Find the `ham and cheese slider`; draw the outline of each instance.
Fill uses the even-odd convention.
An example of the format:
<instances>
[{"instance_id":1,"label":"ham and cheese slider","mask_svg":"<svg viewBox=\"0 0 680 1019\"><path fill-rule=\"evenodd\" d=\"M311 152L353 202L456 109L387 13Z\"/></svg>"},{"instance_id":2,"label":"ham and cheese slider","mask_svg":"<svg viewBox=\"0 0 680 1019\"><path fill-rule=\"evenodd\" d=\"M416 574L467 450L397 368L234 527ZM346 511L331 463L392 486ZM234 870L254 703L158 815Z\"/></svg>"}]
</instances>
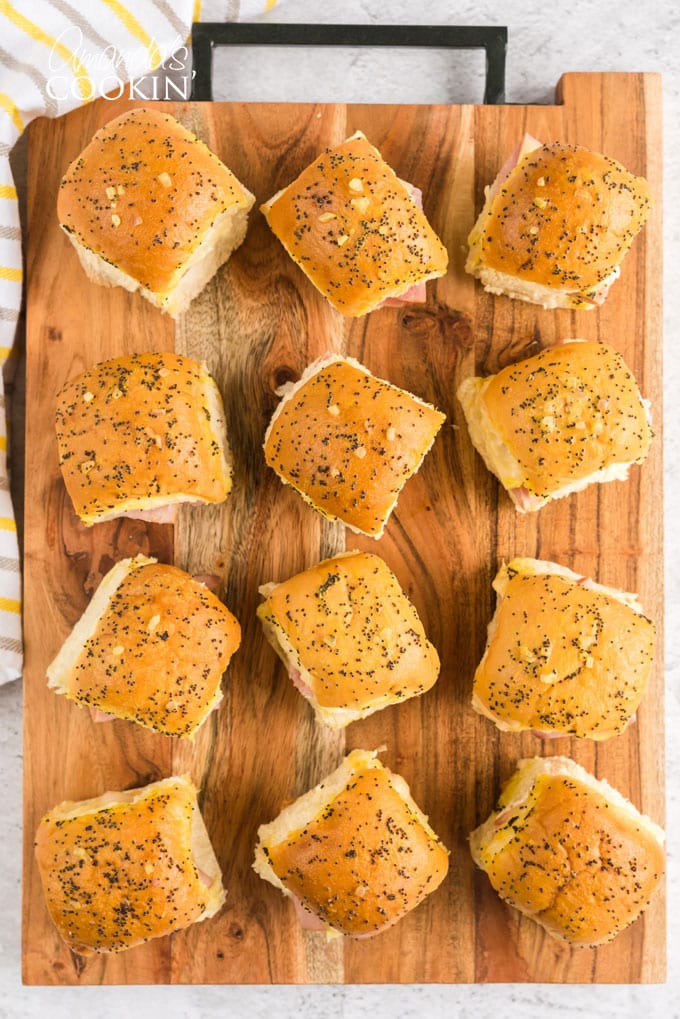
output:
<instances>
[{"instance_id":1,"label":"ham and cheese slider","mask_svg":"<svg viewBox=\"0 0 680 1019\"><path fill-rule=\"evenodd\" d=\"M266 599L257 609L266 636L288 669L292 681L314 709L318 722L338 729L387 706L420 694L431 688L439 675L438 653L427 639L418 614L384 561L374 554L356 551L338 555L279 584L269 584L260 589Z\"/></svg>"},{"instance_id":2,"label":"ham and cheese slider","mask_svg":"<svg viewBox=\"0 0 680 1019\"><path fill-rule=\"evenodd\" d=\"M275 820L259 827L254 870L295 902L303 925L357 938L371 937L393 925L437 888L448 872L448 852L411 796L406 781L383 766L374 752L354 750L317 786L284 808Z\"/></svg>"},{"instance_id":3,"label":"ham and cheese slider","mask_svg":"<svg viewBox=\"0 0 680 1019\"><path fill-rule=\"evenodd\" d=\"M103 714L136 722L164 735L191 738L222 699L221 680L231 658L240 645L240 624L212 592L180 569L140 555L118 563L105 575L91 602L47 670L49 687L80 705L92 708L98 721Z\"/></svg>"},{"instance_id":4,"label":"ham and cheese slider","mask_svg":"<svg viewBox=\"0 0 680 1019\"><path fill-rule=\"evenodd\" d=\"M653 661L654 645L654 624L643 615L636 596L598 584L558 564L532 559L517 558L502 566L493 584L498 596L496 612L489 626L486 650L474 678L472 707L505 731L533 730L544 736L572 736L606 740L621 733L631 721L644 695Z\"/></svg>"},{"instance_id":5,"label":"ham and cheese slider","mask_svg":"<svg viewBox=\"0 0 680 1019\"><path fill-rule=\"evenodd\" d=\"M579 947L592 947L608 942L643 913L662 878L665 867L663 831L604 780L598 780L568 757L523 759L501 793L497 810L469 836L473 860L485 873L502 899L541 925L550 935Z\"/></svg>"},{"instance_id":6,"label":"ham and cheese slider","mask_svg":"<svg viewBox=\"0 0 680 1019\"><path fill-rule=\"evenodd\" d=\"M423 214L419 191L400 179L360 131L336 147L328 150L302 171L298 178L261 207L270 227L293 259L316 287L339 312L352 317L362 316L388 302L400 304L426 301L425 281L444 275L448 262L448 253Z\"/></svg>"},{"instance_id":7,"label":"ham and cheese slider","mask_svg":"<svg viewBox=\"0 0 680 1019\"><path fill-rule=\"evenodd\" d=\"M556 142L545 145L526 134L486 192L486 203L468 239L467 271L481 280L486 290L550 308L593 308L604 301L612 283L620 276L620 265L638 232L643 228L652 207L647 181L628 172L619 162L580 146L571 146Z\"/></svg>"},{"instance_id":8,"label":"ham and cheese slider","mask_svg":"<svg viewBox=\"0 0 680 1019\"><path fill-rule=\"evenodd\" d=\"M618 352L601 342L570 340L486 377L471 377L463 381L457 395L463 407L471 440L490 470L499 480L521 513L537 510L552 500L582 490L592 483L626 479L631 466L645 461L653 436L648 411L634 378Z\"/></svg>"},{"instance_id":9,"label":"ham and cheese slider","mask_svg":"<svg viewBox=\"0 0 680 1019\"><path fill-rule=\"evenodd\" d=\"M225 900L221 872L197 803L197 792L189 776L183 775L156 782L143 788L114 792L81 802L62 801L41 819L35 839L35 853L49 913L63 939L71 950L81 955L121 952L154 938L172 934L218 913Z\"/></svg>"},{"instance_id":10,"label":"ham and cheese slider","mask_svg":"<svg viewBox=\"0 0 680 1019\"><path fill-rule=\"evenodd\" d=\"M157 307L175 317L182 313L245 237L248 214L255 198L208 148L169 114L148 107L126 112L103 127L69 167L61 183L57 206L60 225L74 245L87 276L95 283L138 291Z\"/></svg>"},{"instance_id":11,"label":"ham and cheese slider","mask_svg":"<svg viewBox=\"0 0 680 1019\"><path fill-rule=\"evenodd\" d=\"M77 514L86 526L125 515L165 521L173 520L179 502L219 503L225 500L231 488L231 461L221 394L204 363L173 353L147 353L122 356L93 366L65 384L57 396L56 427L61 473Z\"/></svg>"},{"instance_id":12,"label":"ham and cheese slider","mask_svg":"<svg viewBox=\"0 0 680 1019\"><path fill-rule=\"evenodd\" d=\"M377 538L381 536L403 486L418 470L445 418L438 410L415 396L373 375L356 360L331 354L311 364L296 384L288 383L278 391L282 398L271 419L264 440L265 459L284 483L292 486L317 510L327 518L342 520L351 530Z\"/></svg>"}]
</instances>

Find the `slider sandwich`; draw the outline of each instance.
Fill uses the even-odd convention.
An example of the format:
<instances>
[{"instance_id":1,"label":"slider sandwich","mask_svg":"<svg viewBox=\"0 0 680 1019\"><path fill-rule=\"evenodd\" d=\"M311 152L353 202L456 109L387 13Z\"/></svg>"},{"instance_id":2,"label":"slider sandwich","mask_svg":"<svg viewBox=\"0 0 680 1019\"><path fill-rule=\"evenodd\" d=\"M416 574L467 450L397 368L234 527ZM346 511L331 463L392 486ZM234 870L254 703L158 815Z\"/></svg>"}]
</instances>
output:
<instances>
[{"instance_id":1,"label":"slider sandwich","mask_svg":"<svg viewBox=\"0 0 680 1019\"><path fill-rule=\"evenodd\" d=\"M501 898L544 927L550 935L579 947L593 947L610 941L644 912L664 874L664 832L604 780L598 780L568 757L523 759L502 792L495 812L469 836L473 860L486 874Z\"/></svg>"},{"instance_id":2,"label":"slider sandwich","mask_svg":"<svg viewBox=\"0 0 680 1019\"><path fill-rule=\"evenodd\" d=\"M157 307L175 317L181 314L245 237L248 213L255 199L218 157L173 117L154 108L138 108L123 114L104 126L68 168L60 186L57 207L60 225L74 245L87 276L95 283L138 291Z\"/></svg>"},{"instance_id":3,"label":"slider sandwich","mask_svg":"<svg viewBox=\"0 0 680 1019\"><path fill-rule=\"evenodd\" d=\"M548 308L592 308L603 303L613 282L619 277L621 264L634 239L647 220L652 204L647 180L633 175L615 160L582 147L553 142L545 145L526 134L486 192L485 205L469 236L466 271L479 278L488 292L519 299Z\"/></svg>"},{"instance_id":4,"label":"slider sandwich","mask_svg":"<svg viewBox=\"0 0 680 1019\"><path fill-rule=\"evenodd\" d=\"M357 938L371 937L393 925L437 888L448 872L448 852L431 828L426 817L412 799L405 780L384 767L373 752L354 749L324 781L286 807L273 822L259 826L254 870L295 902L304 925Z\"/></svg>"},{"instance_id":5,"label":"slider sandwich","mask_svg":"<svg viewBox=\"0 0 680 1019\"><path fill-rule=\"evenodd\" d=\"M161 522L173 522L179 502L221 503L231 490L231 462L221 395L205 364L173 353L147 353L122 356L93 366L65 384L57 396L56 425L60 466L65 485L78 516L86 526L125 515Z\"/></svg>"},{"instance_id":6,"label":"slider sandwich","mask_svg":"<svg viewBox=\"0 0 680 1019\"><path fill-rule=\"evenodd\" d=\"M273 414L264 439L265 460L285 484L290 484L310 504L327 518L340 520L355 532L380 537L405 482L417 472L445 418L438 410L415 396L373 375L356 360L338 355L330 355L311 364L297 383L287 384L279 391L283 398Z\"/></svg>"},{"instance_id":7,"label":"slider sandwich","mask_svg":"<svg viewBox=\"0 0 680 1019\"><path fill-rule=\"evenodd\" d=\"M189 776L183 775L156 782L143 788L114 792L86 801L60 803L42 818L35 837L35 853L49 913L64 941L72 951L82 955L119 952L155 938L171 934L217 914L225 900L221 872L197 803L197 792Z\"/></svg>"},{"instance_id":8,"label":"slider sandwich","mask_svg":"<svg viewBox=\"0 0 680 1019\"><path fill-rule=\"evenodd\" d=\"M654 625L643 614L635 595L600 585L556 563L518 557L500 568L493 585L498 595L496 613L490 622L486 649L474 677L472 707L493 721L500 730L516 732L533 729L538 735L587 737L596 740L605 740L622 733L633 718L645 691L652 666L654 647Z\"/></svg>"},{"instance_id":9,"label":"slider sandwich","mask_svg":"<svg viewBox=\"0 0 680 1019\"><path fill-rule=\"evenodd\" d=\"M435 683L439 672L439 657L427 638L416 611L385 562L376 555L358 551L337 555L279 584L269 584L259 589L266 599L256 610L269 641L286 666L293 683L314 708L318 722L338 729L385 707L423 693Z\"/></svg>"},{"instance_id":10,"label":"slider sandwich","mask_svg":"<svg viewBox=\"0 0 680 1019\"><path fill-rule=\"evenodd\" d=\"M471 440L492 473L499 479L520 512L536 511L554 499L585 489L591 483L626 479L631 466L645 461L653 436L647 408L634 379L617 350L598 342L570 340L486 377L470 377L462 382L457 394L465 414Z\"/></svg>"},{"instance_id":11,"label":"slider sandwich","mask_svg":"<svg viewBox=\"0 0 680 1019\"><path fill-rule=\"evenodd\" d=\"M221 678L240 643L240 624L212 592L180 569L140 555L117 563L104 577L89 605L48 668L48 686L81 706L90 706L99 722L103 715L129 720L168 736L192 738L208 716L222 701Z\"/></svg>"},{"instance_id":12,"label":"slider sandwich","mask_svg":"<svg viewBox=\"0 0 680 1019\"><path fill-rule=\"evenodd\" d=\"M302 171L298 178L271 198L261 209L270 227L292 258L316 287L336 309L348 316L362 316L385 304L400 304L426 301L425 281L444 275L448 262L448 253L423 214L420 191L399 178L360 131L339 145L326 151Z\"/></svg>"}]
</instances>

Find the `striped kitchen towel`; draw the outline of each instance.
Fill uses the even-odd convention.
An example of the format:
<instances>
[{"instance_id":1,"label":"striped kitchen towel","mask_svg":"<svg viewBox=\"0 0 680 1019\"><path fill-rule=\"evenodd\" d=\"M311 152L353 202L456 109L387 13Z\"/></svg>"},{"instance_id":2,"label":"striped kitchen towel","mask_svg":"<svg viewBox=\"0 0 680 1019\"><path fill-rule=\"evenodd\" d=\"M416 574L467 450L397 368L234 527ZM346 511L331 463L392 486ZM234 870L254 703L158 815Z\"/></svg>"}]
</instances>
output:
<instances>
[{"instance_id":1,"label":"striped kitchen towel","mask_svg":"<svg viewBox=\"0 0 680 1019\"><path fill-rule=\"evenodd\" d=\"M23 271L17 197L9 162L9 152L29 121L38 116L56 117L92 99L136 81L166 65L170 71L177 71L177 59L169 59L184 49L193 20L216 21L247 19L275 7L277 0L115 0L22 0L0 0L0 362L3 366L12 349L21 303ZM0 374L0 684L20 676L23 661L21 637L21 584L16 526L9 492L6 457L7 437L2 379Z\"/></svg>"}]
</instances>

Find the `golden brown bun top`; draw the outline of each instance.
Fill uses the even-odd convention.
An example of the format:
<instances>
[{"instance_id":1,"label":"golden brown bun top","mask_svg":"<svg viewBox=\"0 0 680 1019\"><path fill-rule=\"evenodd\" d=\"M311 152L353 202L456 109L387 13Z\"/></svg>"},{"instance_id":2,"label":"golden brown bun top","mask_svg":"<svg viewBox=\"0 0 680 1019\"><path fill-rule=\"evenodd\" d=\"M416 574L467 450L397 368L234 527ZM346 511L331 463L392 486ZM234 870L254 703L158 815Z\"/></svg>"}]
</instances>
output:
<instances>
[{"instance_id":1,"label":"golden brown bun top","mask_svg":"<svg viewBox=\"0 0 680 1019\"><path fill-rule=\"evenodd\" d=\"M635 236L645 223L651 209L651 200L647 181L630 173L615 160L579 146L570 146L555 142L526 154L501 186L494 199L480 239L482 260L485 265L504 273L553 288L586 291L607 279L621 263Z\"/></svg>"},{"instance_id":2,"label":"golden brown bun top","mask_svg":"<svg viewBox=\"0 0 680 1019\"><path fill-rule=\"evenodd\" d=\"M224 427L220 397L205 367L192 359L169 353L128 355L97 364L67 383L57 396L56 425L61 469L66 486L79 516L90 525L100 517L177 501L171 497L183 494L188 500L224 501L232 483L223 461Z\"/></svg>"},{"instance_id":3,"label":"golden brown bun top","mask_svg":"<svg viewBox=\"0 0 680 1019\"><path fill-rule=\"evenodd\" d=\"M63 803L43 817L36 833L35 852L49 911L62 937L73 951L83 954L120 951L185 927L199 919L209 906L210 896L195 866L192 848L192 826L194 811L198 810L194 785L184 777L150 785L135 802L113 802L101 809L92 809L73 817L65 816L70 808L78 808L78 803Z\"/></svg>"},{"instance_id":4,"label":"golden brown bun top","mask_svg":"<svg viewBox=\"0 0 680 1019\"><path fill-rule=\"evenodd\" d=\"M266 462L286 481L307 497L318 510L372 536L379 536L404 484L417 470L445 418L439 411L410 394L370 374L368 370L353 360L337 357L310 367L293 393L284 398L274 414L264 445Z\"/></svg>"},{"instance_id":5,"label":"golden brown bun top","mask_svg":"<svg viewBox=\"0 0 680 1019\"><path fill-rule=\"evenodd\" d=\"M169 736L190 736L197 730L218 697L222 675L240 643L240 624L211 591L180 569L159 563L151 563L130 571L120 583L68 677L69 696L107 713L132 720Z\"/></svg>"},{"instance_id":6,"label":"golden brown bun top","mask_svg":"<svg viewBox=\"0 0 680 1019\"><path fill-rule=\"evenodd\" d=\"M362 709L384 696L395 702L429 689L437 679L439 668L437 652L427 639L415 609L382 559L370 553L358 552L328 559L276 586L257 611L284 632L311 678L310 685L314 698L321 707Z\"/></svg>"},{"instance_id":7,"label":"golden brown bun top","mask_svg":"<svg viewBox=\"0 0 680 1019\"><path fill-rule=\"evenodd\" d=\"M496 720L513 728L556 732L602 740L622 732L639 706L650 673L654 647L654 626L646 617L616 598L556 573L526 573L515 560L508 565L509 580L495 619L497 626L475 677L474 696Z\"/></svg>"},{"instance_id":8,"label":"golden brown bun top","mask_svg":"<svg viewBox=\"0 0 680 1019\"><path fill-rule=\"evenodd\" d=\"M480 847L480 857L491 882L502 898L531 916L556 935L576 945L587 946L609 941L645 909L663 874L665 865L663 846L641 816L638 822L607 796L572 775L538 775L530 795L528 812L508 806L499 817L492 843Z\"/></svg>"},{"instance_id":9,"label":"golden brown bun top","mask_svg":"<svg viewBox=\"0 0 680 1019\"><path fill-rule=\"evenodd\" d=\"M392 293L400 293L427 277L441 275L447 270L448 256L445 248L403 184L377 151L360 132L326 152L306 168L294 182L261 208L272 230L315 285L340 312L351 317L366 314Z\"/></svg>"},{"instance_id":10,"label":"golden brown bun top","mask_svg":"<svg viewBox=\"0 0 680 1019\"><path fill-rule=\"evenodd\" d=\"M163 294L173 289L188 260L218 216L234 207L248 208L253 200L226 166L199 140L170 115L153 108L139 108L123 114L100 129L80 155L70 165L62 181L58 198L58 222L81 243L155 293Z\"/></svg>"},{"instance_id":11,"label":"golden brown bun top","mask_svg":"<svg viewBox=\"0 0 680 1019\"><path fill-rule=\"evenodd\" d=\"M573 342L562 344L503 369L491 379L484 395L484 402L493 425L524 471L524 484L530 493L546 498L558 490L613 464L640 463L645 459L653 435L635 380L618 352L601 342Z\"/></svg>"},{"instance_id":12,"label":"golden brown bun top","mask_svg":"<svg viewBox=\"0 0 680 1019\"><path fill-rule=\"evenodd\" d=\"M390 772L379 764L355 772L348 786L328 802L316 818L279 844L264 846L269 863L286 889L294 895L313 913L334 929L351 936L372 935L390 926L412 909L440 884L448 870L448 854L446 849L410 808L392 782Z\"/></svg>"}]
</instances>

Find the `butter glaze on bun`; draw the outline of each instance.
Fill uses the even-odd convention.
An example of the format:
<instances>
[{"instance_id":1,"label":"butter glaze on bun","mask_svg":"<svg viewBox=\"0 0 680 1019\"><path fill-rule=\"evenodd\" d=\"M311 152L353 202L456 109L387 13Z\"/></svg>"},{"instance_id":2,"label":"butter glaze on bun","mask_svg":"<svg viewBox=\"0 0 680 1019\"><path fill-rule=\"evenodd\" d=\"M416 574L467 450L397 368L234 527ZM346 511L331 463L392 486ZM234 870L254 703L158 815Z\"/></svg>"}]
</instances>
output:
<instances>
[{"instance_id":1,"label":"butter glaze on bun","mask_svg":"<svg viewBox=\"0 0 680 1019\"><path fill-rule=\"evenodd\" d=\"M501 793L497 809L470 837L471 852L476 864L484 871L501 898L544 927L549 934L580 947L593 947L610 941L644 912L665 871L664 832L604 780L598 780L568 757L523 759Z\"/></svg>"},{"instance_id":2,"label":"butter glaze on bun","mask_svg":"<svg viewBox=\"0 0 680 1019\"><path fill-rule=\"evenodd\" d=\"M498 596L497 610L490 624L486 650L474 677L472 707L505 731L533 730L543 735L569 735L603 741L619 734L627 727L641 702L651 670L654 648L654 627L638 605L636 596L597 584L557 564L533 559L517 558L502 566L493 584Z\"/></svg>"},{"instance_id":3,"label":"butter glaze on bun","mask_svg":"<svg viewBox=\"0 0 680 1019\"><path fill-rule=\"evenodd\" d=\"M259 827L254 867L257 873L322 921L329 930L357 938L373 936L393 925L438 887L448 872L448 853L413 800L405 781L384 767L373 752L353 750L339 767L317 786L285 808L273 822Z\"/></svg>"},{"instance_id":4,"label":"butter glaze on bun","mask_svg":"<svg viewBox=\"0 0 680 1019\"><path fill-rule=\"evenodd\" d=\"M546 308L592 308L603 302L611 285L620 274L620 265L637 233L643 228L652 207L647 181L628 172L619 162L585 148L556 142L545 145L526 135L490 188L486 189L486 203L468 239L469 249L466 270L481 280L487 291L538 304Z\"/></svg>"},{"instance_id":5,"label":"butter glaze on bun","mask_svg":"<svg viewBox=\"0 0 680 1019\"><path fill-rule=\"evenodd\" d=\"M95 595L47 671L48 686L69 699L118 718L130 720L168 736L193 737L213 709L222 701L221 678L240 643L240 624L213 593L182 570L140 555L117 563L104 577Z\"/></svg>"},{"instance_id":6,"label":"butter glaze on bun","mask_svg":"<svg viewBox=\"0 0 680 1019\"><path fill-rule=\"evenodd\" d=\"M445 274L448 262L447 252L404 182L400 180L362 133L357 132L338 146L328 150L302 171L298 178L260 207L270 227L293 259L317 288L337 310L348 316L363 316L387 299L401 296L415 285Z\"/></svg>"},{"instance_id":7,"label":"butter glaze on bun","mask_svg":"<svg viewBox=\"0 0 680 1019\"><path fill-rule=\"evenodd\" d=\"M520 512L535 511L550 501L581 490L592 483L626 479L630 466L644 462L653 436L648 411L634 379L617 350L598 342L570 340L505 368L492 376L467 378L457 392L464 411L471 440L492 473L499 479Z\"/></svg>"},{"instance_id":8,"label":"butter glaze on bun","mask_svg":"<svg viewBox=\"0 0 680 1019\"><path fill-rule=\"evenodd\" d=\"M159 781L143 788L111 793L81 802L66 801L58 805L42 818L35 837L35 853L49 912L62 938L73 951L82 954L119 952L155 938L174 933L215 915L226 901L219 866L197 804L197 791L187 774Z\"/></svg>"},{"instance_id":9,"label":"butter glaze on bun","mask_svg":"<svg viewBox=\"0 0 680 1019\"><path fill-rule=\"evenodd\" d=\"M437 652L427 639L416 610L383 560L374 554L356 551L332 557L280 584L270 584L261 589L266 599L256 610L266 636L287 667L294 684L312 704L318 721L337 729L381 709L427 691L436 681L440 669Z\"/></svg>"},{"instance_id":10,"label":"butter glaze on bun","mask_svg":"<svg viewBox=\"0 0 680 1019\"><path fill-rule=\"evenodd\" d=\"M222 503L231 489L231 466L221 394L204 364L173 353L131 354L95 365L64 385L57 398L56 426L61 472L78 517L87 525L140 511L152 510L183 502Z\"/></svg>"},{"instance_id":11,"label":"butter glaze on bun","mask_svg":"<svg viewBox=\"0 0 680 1019\"><path fill-rule=\"evenodd\" d=\"M417 397L373 375L356 360L331 354L311 364L297 383L288 385L281 390L283 398L273 415L264 439L265 460L285 484L290 484L316 509L329 519L339 519L354 531L380 538L404 484L419 468L445 418L443 414Z\"/></svg>"},{"instance_id":12,"label":"butter glaze on bun","mask_svg":"<svg viewBox=\"0 0 680 1019\"><path fill-rule=\"evenodd\" d=\"M60 185L57 208L60 225L74 245L87 276L95 283L138 291L153 304L175 317L182 313L245 237L248 212L255 198L214 154L171 115L152 108L139 108L123 114L102 127L68 169Z\"/></svg>"}]
</instances>

